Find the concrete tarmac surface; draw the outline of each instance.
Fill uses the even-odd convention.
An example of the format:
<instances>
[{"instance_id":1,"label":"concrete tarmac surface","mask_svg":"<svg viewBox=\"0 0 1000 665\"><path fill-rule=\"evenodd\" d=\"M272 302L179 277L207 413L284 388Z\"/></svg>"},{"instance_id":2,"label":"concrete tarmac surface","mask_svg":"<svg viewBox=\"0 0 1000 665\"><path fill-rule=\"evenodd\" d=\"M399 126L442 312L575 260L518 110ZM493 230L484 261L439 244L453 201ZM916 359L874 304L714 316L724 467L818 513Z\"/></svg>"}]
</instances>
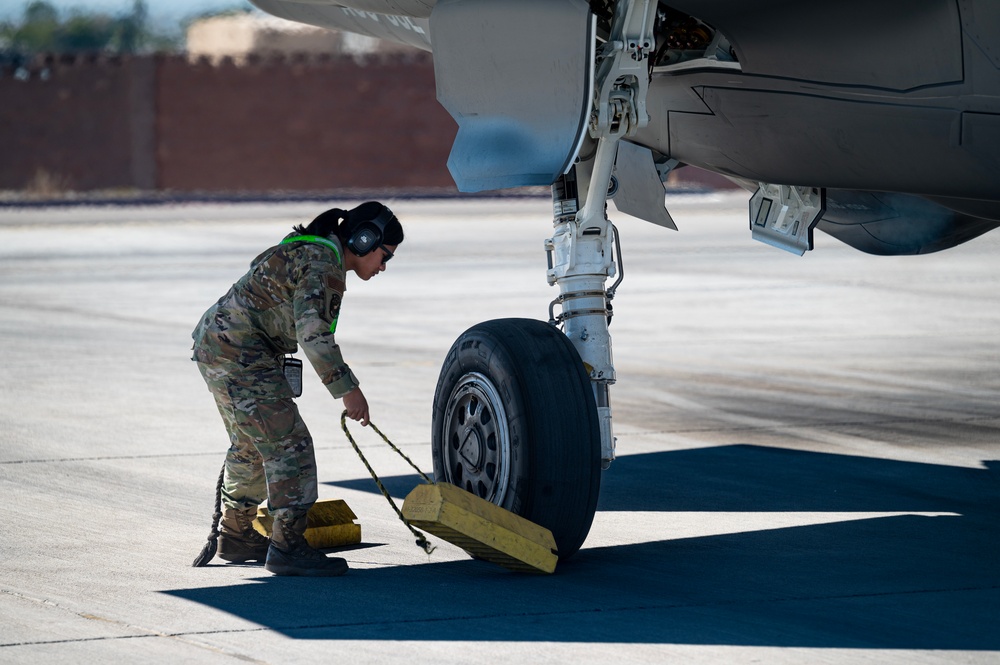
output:
<instances>
[{"instance_id":1,"label":"concrete tarmac surface","mask_svg":"<svg viewBox=\"0 0 1000 665\"><path fill-rule=\"evenodd\" d=\"M321 497L345 499L359 517L364 543L339 553L352 566L347 576L326 579L277 578L254 565L191 566L210 529L215 481L228 444L221 421L190 357L190 332L202 312L227 290L259 252L328 206L311 203L0 209L0 506L0 662L7 663L701 663L998 663L1000 655L1000 231L948 251L923 257L869 257L817 232L816 250L800 258L751 240L746 220L748 194L669 195L678 233L611 212L621 231L626 276L614 302L613 340L618 382L611 391L619 458L603 476L599 510L585 547L551 576L520 575L474 559L439 538L430 557L416 547L339 430L340 406L308 370L300 408L316 441ZM408 235L386 272L366 283L351 275L337 334L346 358L362 382L376 425L429 473L431 404L440 364L455 337L480 320L505 317L546 318L557 289L546 284L543 240L553 232L548 199L390 200ZM398 501L420 480L374 434L355 425L352 432Z\"/></svg>"}]
</instances>

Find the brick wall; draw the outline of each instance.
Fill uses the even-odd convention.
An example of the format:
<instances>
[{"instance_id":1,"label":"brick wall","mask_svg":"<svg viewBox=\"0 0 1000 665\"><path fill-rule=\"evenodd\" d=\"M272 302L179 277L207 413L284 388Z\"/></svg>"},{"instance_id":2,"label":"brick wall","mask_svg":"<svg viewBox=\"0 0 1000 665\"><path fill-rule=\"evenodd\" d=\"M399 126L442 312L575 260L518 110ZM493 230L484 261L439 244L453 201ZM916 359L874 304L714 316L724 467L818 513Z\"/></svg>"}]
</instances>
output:
<instances>
[{"instance_id":1,"label":"brick wall","mask_svg":"<svg viewBox=\"0 0 1000 665\"><path fill-rule=\"evenodd\" d=\"M237 67L232 64L191 64L179 59L161 60L157 84L157 118L159 186L170 190L324 190L346 188L455 188L445 165L457 125L436 101L431 59L407 60L388 58L372 59L360 64L350 59L272 60Z\"/></svg>"},{"instance_id":2,"label":"brick wall","mask_svg":"<svg viewBox=\"0 0 1000 665\"><path fill-rule=\"evenodd\" d=\"M238 66L227 60L215 65L166 56L128 58L74 57L44 58L24 70L0 69L0 190L25 190L52 193L63 191L122 190L193 192L252 192L396 189L457 191L445 165L457 126L436 100L432 61L428 55L410 56L392 55L357 60L347 57L298 57L251 61ZM676 172L678 182L725 187L729 182L691 167Z\"/></svg>"},{"instance_id":3,"label":"brick wall","mask_svg":"<svg viewBox=\"0 0 1000 665\"><path fill-rule=\"evenodd\" d=\"M25 189L46 181L58 189L84 190L150 186L150 148L152 63L148 60L66 58L49 60L29 69L15 70L9 67L0 70L0 189Z\"/></svg>"},{"instance_id":4,"label":"brick wall","mask_svg":"<svg viewBox=\"0 0 1000 665\"><path fill-rule=\"evenodd\" d=\"M9 68L0 72L0 189L36 189L43 180L59 190L125 189L190 191L299 191L356 188L455 188L445 164L457 126L436 101L432 62L428 57L304 58L257 60L238 67L227 60L214 67L206 62L190 63L179 57L140 58L49 58L19 72Z\"/></svg>"}]
</instances>

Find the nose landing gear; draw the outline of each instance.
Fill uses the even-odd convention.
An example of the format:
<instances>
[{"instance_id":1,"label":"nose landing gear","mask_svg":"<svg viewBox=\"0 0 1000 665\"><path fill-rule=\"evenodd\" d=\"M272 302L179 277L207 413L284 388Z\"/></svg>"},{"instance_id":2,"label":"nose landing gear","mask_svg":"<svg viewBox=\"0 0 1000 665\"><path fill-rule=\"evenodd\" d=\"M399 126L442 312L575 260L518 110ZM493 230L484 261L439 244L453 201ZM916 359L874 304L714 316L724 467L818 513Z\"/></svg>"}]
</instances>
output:
<instances>
[{"instance_id":1,"label":"nose landing gear","mask_svg":"<svg viewBox=\"0 0 1000 665\"><path fill-rule=\"evenodd\" d=\"M604 285L616 272L612 242L613 228L605 213L619 142L648 122L645 106L657 3L653 0L618 0L608 40L597 50L589 131L589 157L577 159L576 165L553 184L554 235L544 243L549 259L547 279L561 291L550 310L550 319L563 327L528 319L503 319L477 324L461 335L449 351L439 378L433 406L432 445L436 480L455 484L552 531L562 560L579 549L587 535L596 509L601 471L615 458L608 387L616 381L608 329L611 295ZM562 309L557 317L553 311L557 303Z\"/></svg>"},{"instance_id":2,"label":"nose landing gear","mask_svg":"<svg viewBox=\"0 0 1000 665\"><path fill-rule=\"evenodd\" d=\"M462 334L452 346L443 365L434 398L432 432L435 481L446 481L545 527L553 533L562 560L576 552L587 536L596 508L600 483L600 440L596 406L590 380L578 355L566 336L545 322L526 319L500 319L477 324Z\"/></svg>"}]
</instances>

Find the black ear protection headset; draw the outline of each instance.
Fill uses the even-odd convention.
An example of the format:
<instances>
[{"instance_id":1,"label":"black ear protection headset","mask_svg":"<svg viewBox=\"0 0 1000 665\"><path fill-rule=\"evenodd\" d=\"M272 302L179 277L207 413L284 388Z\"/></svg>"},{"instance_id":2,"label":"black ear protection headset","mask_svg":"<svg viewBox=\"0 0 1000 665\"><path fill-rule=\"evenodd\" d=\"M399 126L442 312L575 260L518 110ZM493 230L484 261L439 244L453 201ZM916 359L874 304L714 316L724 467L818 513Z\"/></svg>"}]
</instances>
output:
<instances>
[{"instance_id":1,"label":"black ear protection headset","mask_svg":"<svg viewBox=\"0 0 1000 665\"><path fill-rule=\"evenodd\" d=\"M386 226L394 219L394 215L387 207L383 206L381 212L374 219L363 222L359 225L347 240L346 248L362 258L374 249L382 245Z\"/></svg>"}]
</instances>

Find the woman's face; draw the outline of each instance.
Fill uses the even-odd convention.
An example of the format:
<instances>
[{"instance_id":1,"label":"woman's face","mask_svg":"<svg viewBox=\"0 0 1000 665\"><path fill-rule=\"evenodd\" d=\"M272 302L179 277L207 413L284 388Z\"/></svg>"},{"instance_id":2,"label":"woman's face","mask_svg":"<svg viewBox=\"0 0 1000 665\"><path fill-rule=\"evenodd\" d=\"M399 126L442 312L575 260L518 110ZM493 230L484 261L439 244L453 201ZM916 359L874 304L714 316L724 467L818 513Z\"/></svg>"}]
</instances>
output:
<instances>
[{"instance_id":1,"label":"woman's face","mask_svg":"<svg viewBox=\"0 0 1000 665\"><path fill-rule=\"evenodd\" d=\"M367 281L379 273L386 269L386 263L394 254L399 245L380 245L364 256L358 256L350 251L353 265L347 267L352 270L363 280Z\"/></svg>"}]
</instances>

